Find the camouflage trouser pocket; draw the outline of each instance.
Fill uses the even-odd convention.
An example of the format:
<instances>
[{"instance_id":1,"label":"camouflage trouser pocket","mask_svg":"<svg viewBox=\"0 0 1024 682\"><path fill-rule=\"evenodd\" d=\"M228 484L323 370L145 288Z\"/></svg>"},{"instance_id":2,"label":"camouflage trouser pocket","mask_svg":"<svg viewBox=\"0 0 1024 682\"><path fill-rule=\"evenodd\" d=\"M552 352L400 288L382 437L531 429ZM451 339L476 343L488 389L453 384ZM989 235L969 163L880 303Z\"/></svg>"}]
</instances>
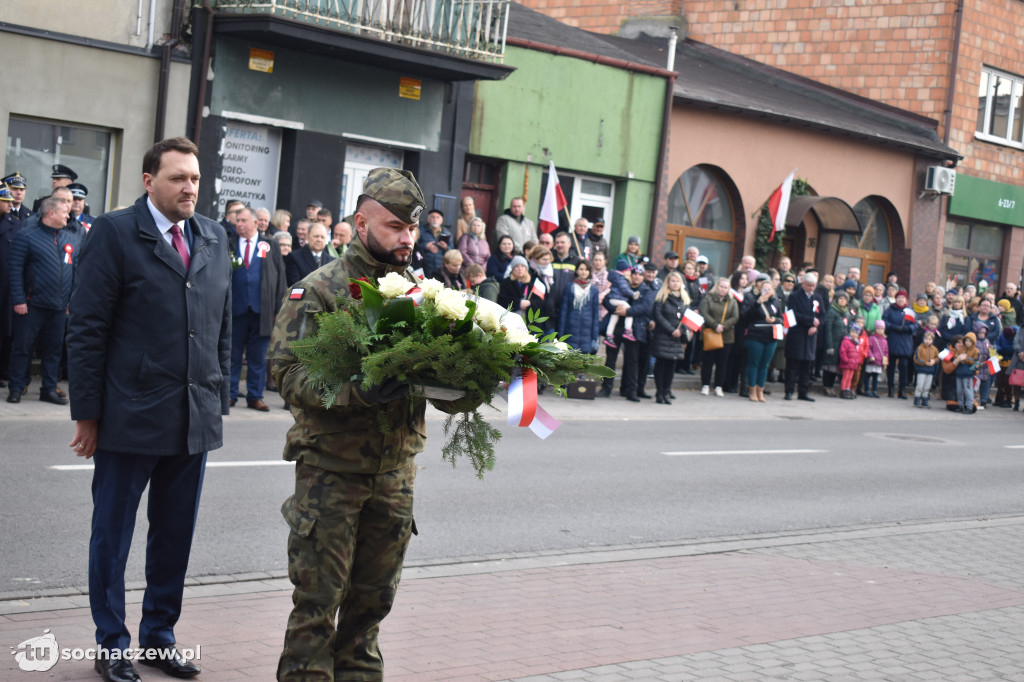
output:
<instances>
[{"instance_id":1,"label":"camouflage trouser pocket","mask_svg":"<svg viewBox=\"0 0 1024 682\"><path fill-rule=\"evenodd\" d=\"M292 496L287 499L280 510L290 529L288 541L288 567L289 579L296 588L304 592L316 592L318 588L318 571L316 529L318 514L303 506Z\"/></svg>"}]
</instances>

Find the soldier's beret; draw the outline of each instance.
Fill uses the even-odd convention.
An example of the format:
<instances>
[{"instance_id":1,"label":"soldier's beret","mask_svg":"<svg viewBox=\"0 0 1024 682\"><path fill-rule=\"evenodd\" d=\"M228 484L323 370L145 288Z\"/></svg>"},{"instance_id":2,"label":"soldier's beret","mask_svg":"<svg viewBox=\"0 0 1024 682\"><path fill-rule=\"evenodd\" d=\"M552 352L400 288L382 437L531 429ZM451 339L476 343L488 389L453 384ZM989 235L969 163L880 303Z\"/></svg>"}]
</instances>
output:
<instances>
[{"instance_id":1,"label":"soldier's beret","mask_svg":"<svg viewBox=\"0 0 1024 682\"><path fill-rule=\"evenodd\" d=\"M84 198L87 196L88 192L87 188L82 184L80 183L73 183L67 186L71 192L73 197L78 198Z\"/></svg>"},{"instance_id":2,"label":"soldier's beret","mask_svg":"<svg viewBox=\"0 0 1024 682\"><path fill-rule=\"evenodd\" d=\"M61 164L54 164L52 167L51 179L67 178L73 181L77 179L77 174L73 170L66 166Z\"/></svg>"},{"instance_id":3,"label":"soldier's beret","mask_svg":"<svg viewBox=\"0 0 1024 682\"><path fill-rule=\"evenodd\" d=\"M10 188L19 189L26 189L26 182L24 177L18 172L14 172L1 179L0 180Z\"/></svg>"},{"instance_id":4,"label":"soldier's beret","mask_svg":"<svg viewBox=\"0 0 1024 682\"><path fill-rule=\"evenodd\" d=\"M363 193L379 203L407 224L417 223L426 205L422 191L411 171L388 168L377 168L370 171L364 183Z\"/></svg>"},{"instance_id":5,"label":"soldier's beret","mask_svg":"<svg viewBox=\"0 0 1024 682\"><path fill-rule=\"evenodd\" d=\"M0 201L14 202L13 196L8 188L6 184L0 183Z\"/></svg>"}]
</instances>

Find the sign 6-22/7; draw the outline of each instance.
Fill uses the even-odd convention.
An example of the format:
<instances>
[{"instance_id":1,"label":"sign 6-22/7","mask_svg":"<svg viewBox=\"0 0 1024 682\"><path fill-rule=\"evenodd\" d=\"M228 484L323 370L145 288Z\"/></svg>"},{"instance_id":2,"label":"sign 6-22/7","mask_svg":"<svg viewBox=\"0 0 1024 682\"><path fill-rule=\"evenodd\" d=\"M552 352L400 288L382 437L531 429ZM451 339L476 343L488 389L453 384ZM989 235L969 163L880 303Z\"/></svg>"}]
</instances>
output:
<instances>
[{"instance_id":1,"label":"sign 6-22/7","mask_svg":"<svg viewBox=\"0 0 1024 682\"><path fill-rule=\"evenodd\" d=\"M997 200L997 205L1001 208L1013 209L1015 206L1015 200L1009 199L1001 198Z\"/></svg>"}]
</instances>

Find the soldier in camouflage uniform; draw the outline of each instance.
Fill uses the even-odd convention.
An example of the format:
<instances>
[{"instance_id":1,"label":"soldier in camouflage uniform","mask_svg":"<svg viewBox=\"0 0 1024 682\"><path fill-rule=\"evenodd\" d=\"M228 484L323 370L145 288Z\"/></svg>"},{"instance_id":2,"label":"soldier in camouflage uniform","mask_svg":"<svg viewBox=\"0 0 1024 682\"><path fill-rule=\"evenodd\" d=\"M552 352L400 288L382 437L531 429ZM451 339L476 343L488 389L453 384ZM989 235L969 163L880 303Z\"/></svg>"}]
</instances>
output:
<instances>
[{"instance_id":1,"label":"soldier in camouflage uniform","mask_svg":"<svg viewBox=\"0 0 1024 682\"><path fill-rule=\"evenodd\" d=\"M317 333L316 313L337 310L336 296L348 296L349 278L379 278L390 272L402 273L412 286L417 282L407 270L414 246L412 232L425 205L419 186L410 172L379 168L368 174L354 220L357 235L344 255L294 285L278 315L268 354L281 396L290 404L295 423L288 433L283 458L296 462L296 491L281 508L290 529L288 544L289 578L294 585L293 604L277 674L280 681L382 680L383 664L377 641L379 624L392 608L407 547L413 532L413 486L416 470L414 455L424 449L426 400L409 396L409 386L394 379L365 392L356 383L346 384L338 393L335 406L324 410L320 391L307 383L305 369L290 351L288 343ZM460 401L432 403L445 412L472 410L481 403L479 397L469 396ZM388 429L380 429L377 412L383 411Z\"/></svg>"}]
</instances>

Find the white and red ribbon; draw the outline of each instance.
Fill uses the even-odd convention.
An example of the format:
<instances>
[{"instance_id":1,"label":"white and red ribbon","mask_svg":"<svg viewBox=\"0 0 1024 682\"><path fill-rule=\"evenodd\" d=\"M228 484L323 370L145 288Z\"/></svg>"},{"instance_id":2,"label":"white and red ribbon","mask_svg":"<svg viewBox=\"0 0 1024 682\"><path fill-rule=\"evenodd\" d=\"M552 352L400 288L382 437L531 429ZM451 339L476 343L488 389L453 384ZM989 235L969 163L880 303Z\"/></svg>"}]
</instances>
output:
<instances>
[{"instance_id":1,"label":"white and red ribbon","mask_svg":"<svg viewBox=\"0 0 1024 682\"><path fill-rule=\"evenodd\" d=\"M269 243L261 241L257 243L258 258L266 258L267 254L270 249Z\"/></svg>"},{"instance_id":2,"label":"white and red ribbon","mask_svg":"<svg viewBox=\"0 0 1024 682\"><path fill-rule=\"evenodd\" d=\"M407 291L404 296L413 300L414 306L418 306L422 303L424 294L421 288L417 286L414 286Z\"/></svg>"},{"instance_id":3,"label":"white and red ribbon","mask_svg":"<svg viewBox=\"0 0 1024 682\"><path fill-rule=\"evenodd\" d=\"M512 380L509 385L507 397L509 407L507 424L530 428L540 439L545 439L561 426L560 422L551 417L537 402L537 374L529 368L513 372Z\"/></svg>"}]
</instances>

